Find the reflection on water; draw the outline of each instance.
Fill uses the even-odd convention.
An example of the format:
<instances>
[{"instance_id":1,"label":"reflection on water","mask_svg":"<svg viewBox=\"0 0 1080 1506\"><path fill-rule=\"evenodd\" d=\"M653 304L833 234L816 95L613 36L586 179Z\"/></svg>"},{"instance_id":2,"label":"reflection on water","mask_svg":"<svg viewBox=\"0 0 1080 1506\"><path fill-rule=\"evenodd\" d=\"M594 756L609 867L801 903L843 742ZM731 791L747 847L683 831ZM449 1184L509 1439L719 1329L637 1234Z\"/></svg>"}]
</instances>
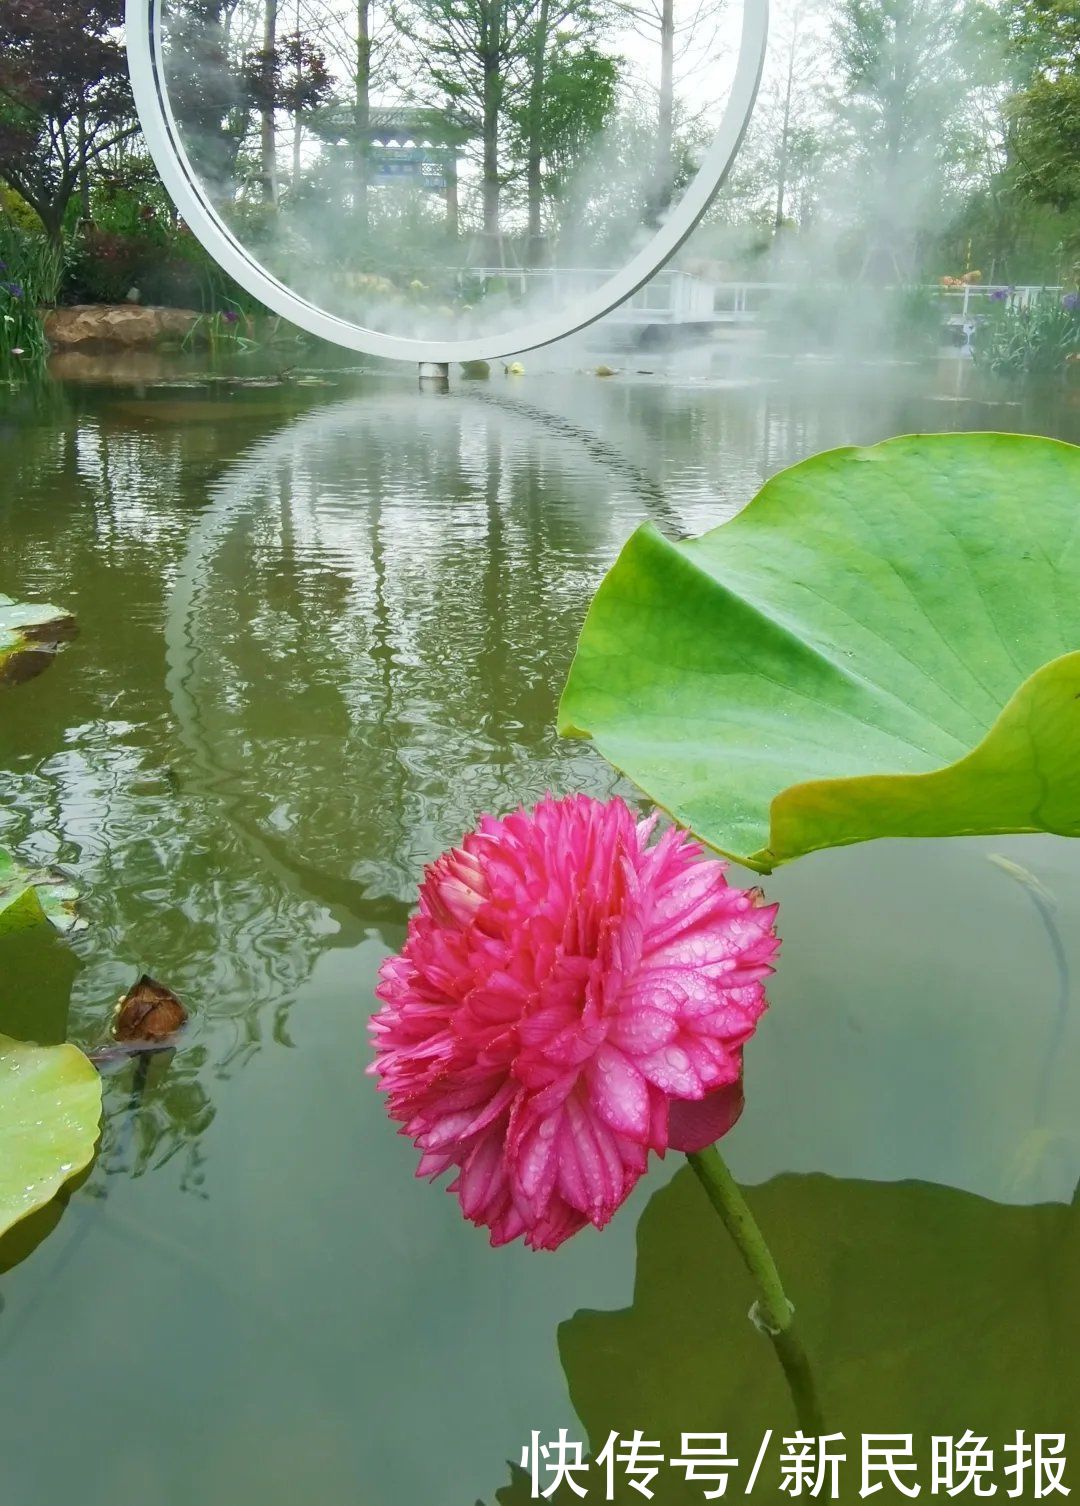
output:
<instances>
[{"instance_id":1,"label":"reflection on water","mask_svg":"<svg viewBox=\"0 0 1080 1506\"><path fill-rule=\"evenodd\" d=\"M1080 1369L1069 1361L1080 1333L1080 1205L1004 1207L950 1189L911 1182L892 1186L814 1176L780 1178L751 1193L754 1210L782 1267L795 1274L788 1286L818 1379L826 1429L844 1437L829 1450L838 1457L838 1499L860 1500L862 1434L911 1434L912 1474L898 1470L899 1480L930 1495L934 1436L958 1440L970 1429L988 1450L982 1486L1036 1500L1033 1471L1024 1472L1025 1491L1007 1473L1018 1434L1069 1434L1080 1399ZM575 1409L597 1454L613 1431L626 1435L636 1427L660 1444L665 1461L680 1458L683 1431L727 1430L732 1468L727 1495L743 1496L764 1439L766 1446L752 1496L773 1503L791 1499L791 1477L783 1487L783 1438L796 1430L791 1401L767 1342L745 1318L756 1292L688 1168L652 1199L638 1226L639 1251L633 1304L619 1312L580 1312L559 1328L559 1347ZM674 1506L701 1502L705 1487L665 1462L655 1485L657 1499ZM506 1506L529 1499L529 1480L520 1474L497 1497ZM868 1477L879 1500L903 1501L883 1470ZM612 1499L624 1506L642 1498L618 1470ZM594 1465L590 1493L603 1494L604 1471ZM561 1506L579 1499L564 1486L550 1497Z\"/></svg>"},{"instance_id":2,"label":"reflection on water","mask_svg":"<svg viewBox=\"0 0 1080 1506\"><path fill-rule=\"evenodd\" d=\"M45 676L4 699L0 724L0 838L31 860L66 863L83 883L91 928L70 947L34 940L0 980L0 1030L98 1044L114 1001L144 969L171 985L194 1010L181 1051L108 1074L106 1131L98 1163L57 1224L58 1207L1 1247L0 1388L5 1473L18 1506L49 1506L76 1493L84 1506L157 1506L189 1499L292 1506L301 1481L316 1500L449 1506L493 1496L531 1431L573 1423L553 1333L576 1308L615 1309L630 1302L636 1216L667 1175L660 1167L609 1232L581 1235L554 1258L488 1250L446 1197L412 1181L413 1153L394 1135L362 1070L374 970L399 939L420 865L486 809L573 787L608 794L617 782L586 744L555 741L554 707L586 602L625 536L645 516L671 534L696 532L736 510L771 472L819 448L918 428L1015 426L1078 435L1075 408L1002 408L915 369L781 369L763 360L749 378L712 356L652 358L655 374L607 380L543 369L422 398L410 378L345 377L335 389L54 389L1 415L7 462L0 589L71 606L82 636ZM761 1190L799 1304L807 1302L826 1387L840 1393L860 1334L859 1384L880 1401L881 1427L909 1427L887 1349L868 1313L887 1299L858 1269L878 1268L893 1227L912 1269L890 1298L899 1324L961 1298L945 1261L919 1255L922 1225L979 1247L979 1310L1013 1290L1020 1240L1030 1279L1049 1293L1043 1317L1028 1302L1018 1332L1042 1333L1066 1308L1070 1267L1053 1243L1080 1174L1075 938L1080 932L1080 849L1063 841L1014 838L991 842L885 844L814 856L774 876L786 947L770 1013L749 1055L749 1110L729 1142L735 1171L751 1183L800 1171ZM739 1328L732 1353L749 1419L787 1426L769 1365ZM588 1430L608 1426L579 1351L563 1338L572 1397ZM953 1394L964 1395L984 1362L958 1346L934 1351ZM832 1335L826 1298L843 1285L847 1304ZM654 1279L639 1269L636 1312ZM620 1384L641 1372L619 1355Z\"/></svg>"}]
</instances>

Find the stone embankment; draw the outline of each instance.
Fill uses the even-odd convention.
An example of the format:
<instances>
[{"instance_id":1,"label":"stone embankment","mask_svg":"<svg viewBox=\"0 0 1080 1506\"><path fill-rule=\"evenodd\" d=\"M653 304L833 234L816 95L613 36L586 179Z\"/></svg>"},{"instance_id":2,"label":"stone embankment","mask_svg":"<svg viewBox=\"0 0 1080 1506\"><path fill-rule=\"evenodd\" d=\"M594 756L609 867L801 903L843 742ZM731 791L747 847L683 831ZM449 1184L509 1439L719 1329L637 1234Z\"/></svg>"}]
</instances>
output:
<instances>
[{"instance_id":1,"label":"stone embankment","mask_svg":"<svg viewBox=\"0 0 1080 1506\"><path fill-rule=\"evenodd\" d=\"M135 304L79 305L54 308L44 315L44 330L50 345L56 350L84 350L105 349L149 350L168 342L181 341L190 334L201 316L194 310L163 307L146 307Z\"/></svg>"}]
</instances>

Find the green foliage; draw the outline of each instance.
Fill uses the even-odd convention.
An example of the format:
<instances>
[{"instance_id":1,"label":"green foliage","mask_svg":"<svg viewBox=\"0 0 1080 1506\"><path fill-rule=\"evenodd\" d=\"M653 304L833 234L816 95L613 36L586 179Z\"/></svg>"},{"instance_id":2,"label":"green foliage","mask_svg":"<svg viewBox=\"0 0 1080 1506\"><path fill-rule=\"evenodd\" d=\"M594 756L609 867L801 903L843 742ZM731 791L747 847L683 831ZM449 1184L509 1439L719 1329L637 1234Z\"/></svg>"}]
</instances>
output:
<instances>
[{"instance_id":1,"label":"green foliage","mask_svg":"<svg viewBox=\"0 0 1080 1506\"><path fill-rule=\"evenodd\" d=\"M11 887L0 887L0 943L13 934L37 927L45 923L47 919L35 888L31 886L22 886L17 883Z\"/></svg>"},{"instance_id":2,"label":"green foliage","mask_svg":"<svg viewBox=\"0 0 1080 1506\"><path fill-rule=\"evenodd\" d=\"M49 4L26 4L24 0L0 0L0 174L34 210L51 240L59 240L70 203L96 165L136 130L122 37L123 0L50 0Z\"/></svg>"},{"instance_id":3,"label":"green foliage","mask_svg":"<svg viewBox=\"0 0 1080 1506\"><path fill-rule=\"evenodd\" d=\"M1079 71L1052 78L1039 78L1015 101L1014 110L1018 125L1019 185L1037 201L1061 210L1069 210L1080 203L1080 75Z\"/></svg>"},{"instance_id":4,"label":"green foliage","mask_svg":"<svg viewBox=\"0 0 1080 1506\"><path fill-rule=\"evenodd\" d=\"M102 1092L99 1074L87 1057L73 1045L39 1046L0 1035L0 1234L50 1201L67 1181L84 1169L93 1158L101 1116ZM72 930L79 924L74 911L75 888L59 870L28 870L0 848L0 946L5 952L45 929ZM25 660L33 657L33 646L47 651L35 668L45 667L60 635L70 636L74 621L54 608L21 606L0 595L0 686L26 676ZM0 974L6 978L8 965L0 960ZM23 669L13 676L12 667L22 663Z\"/></svg>"},{"instance_id":5,"label":"green foliage","mask_svg":"<svg viewBox=\"0 0 1080 1506\"><path fill-rule=\"evenodd\" d=\"M545 192L556 201L566 193L575 172L584 164L592 140L607 123L616 106L621 61L588 43L573 48L557 43L548 62L538 120L538 127ZM512 152L519 157L526 156L532 115L527 101L517 103L510 113L513 131Z\"/></svg>"},{"instance_id":6,"label":"green foliage","mask_svg":"<svg viewBox=\"0 0 1080 1506\"><path fill-rule=\"evenodd\" d=\"M775 28L779 45L748 142L695 250L763 280L788 280L802 242L814 274L883 285L912 284L978 266L995 279L1030 283L1068 281L1080 242L1080 21L1070 0L853 0L814 13L813 0L794 0ZM289 274L290 227L312 233L328 192L357 171L357 144L320 130L320 116L363 114L388 80L409 77L411 102L459 119L472 169L461 178L461 228L498 227L542 261L560 232L599 263L621 256L629 228L655 209L639 168L656 158L657 102L622 75L627 27L654 36L648 14L597 0L396 0L369 42L279 33L272 51L259 50L259 27L233 25L233 0L177 0L169 20L170 98L188 150L256 254L271 241ZM0 41L8 25L11 62L0 68L0 153L51 227L76 241L62 288L66 301L119 301L137 287L143 302L250 311L250 300L215 269L176 219L137 137L117 43L118 0L60 0L55 17L36 5L25 39L18 35L21 0L0 0ZM455 300L431 269L461 265L438 195L408 196L368 185L354 222L342 215L328 256L330 275L391 272L400 291L418 278L433 288L435 307ZM675 103L673 154L676 191L689 180L707 130ZM267 172L263 111L277 105L279 137L299 120L305 148L294 175L279 145L277 173ZM91 138L84 159L73 136L74 106L90 107ZM912 307L913 345L926 348L930 324ZM59 101L57 146L47 151L52 101ZM679 44L704 53L705 13L699 38L681 34ZM880 343L904 352L910 342L885 330ZM807 308L805 323L823 322L822 311ZM603 125L605 158L593 155Z\"/></svg>"},{"instance_id":7,"label":"green foliage","mask_svg":"<svg viewBox=\"0 0 1080 1506\"><path fill-rule=\"evenodd\" d=\"M1015 129L1019 187L1037 201L1064 211L1080 204L1080 14L1072 0L1026 0L1016 7L1013 22L1014 49L1030 72L1027 84L1012 100L1010 108Z\"/></svg>"},{"instance_id":8,"label":"green foliage","mask_svg":"<svg viewBox=\"0 0 1080 1506\"><path fill-rule=\"evenodd\" d=\"M1030 831L1080 835L1080 762L1076 757L1080 695L1080 549L1075 524L1080 448L1026 436L950 434L912 437L822 454L775 477L739 516L698 539L675 545L647 524L632 537L590 608L559 711L560 733L591 738L604 756L706 843L762 871L817 849L878 838Z\"/></svg>"},{"instance_id":9,"label":"green foliage","mask_svg":"<svg viewBox=\"0 0 1080 1506\"><path fill-rule=\"evenodd\" d=\"M71 1044L44 1047L15 1041L5 1035L0 1037L0 1234L51 1200L65 1183L84 1169L93 1158L101 1116L102 1092L99 1074L87 1057Z\"/></svg>"},{"instance_id":10,"label":"green foliage","mask_svg":"<svg viewBox=\"0 0 1080 1506\"><path fill-rule=\"evenodd\" d=\"M0 377L15 380L42 361L47 351L39 309L56 301L63 265L63 253L39 231L26 231L5 215L0 215Z\"/></svg>"},{"instance_id":11,"label":"green foliage","mask_svg":"<svg viewBox=\"0 0 1080 1506\"><path fill-rule=\"evenodd\" d=\"M147 194L143 188L111 188L95 196L93 222L79 227L70 238L65 262L61 296L68 303L122 302L134 291L142 303L195 308L209 313L237 309L245 313L264 312L259 304L220 269L189 230L175 220L170 207L158 203L158 194Z\"/></svg>"},{"instance_id":12,"label":"green foliage","mask_svg":"<svg viewBox=\"0 0 1080 1506\"><path fill-rule=\"evenodd\" d=\"M1066 295L1064 299L1045 295L1031 305L1019 304L1014 300L998 303L992 314L981 323L975 336L973 348L976 362L998 375L1016 376L1060 375L1070 360L1080 358L1080 302L1075 295Z\"/></svg>"},{"instance_id":13,"label":"green foliage","mask_svg":"<svg viewBox=\"0 0 1080 1506\"><path fill-rule=\"evenodd\" d=\"M85 922L76 913L78 890L67 874L56 868L29 869L20 863L5 849L0 846L0 935L46 919L61 934L85 928Z\"/></svg>"}]
</instances>

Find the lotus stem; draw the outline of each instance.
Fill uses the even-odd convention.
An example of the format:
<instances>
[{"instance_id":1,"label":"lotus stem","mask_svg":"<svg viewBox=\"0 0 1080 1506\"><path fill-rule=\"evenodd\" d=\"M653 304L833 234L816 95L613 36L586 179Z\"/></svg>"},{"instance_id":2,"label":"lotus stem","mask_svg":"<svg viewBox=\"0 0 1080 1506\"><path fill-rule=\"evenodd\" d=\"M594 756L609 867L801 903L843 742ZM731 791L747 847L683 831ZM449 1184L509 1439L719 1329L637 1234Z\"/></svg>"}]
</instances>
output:
<instances>
[{"instance_id":1,"label":"lotus stem","mask_svg":"<svg viewBox=\"0 0 1080 1506\"><path fill-rule=\"evenodd\" d=\"M800 1428L806 1436L822 1437L826 1430L809 1360L794 1326L794 1308L785 1294L775 1260L740 1189L715 1145L700 1152L688 1153L688 1161L733 1240L761 1295L750 1311L751 1321L770 1338L788 1385Z\"/></svg>"}]
</instances>

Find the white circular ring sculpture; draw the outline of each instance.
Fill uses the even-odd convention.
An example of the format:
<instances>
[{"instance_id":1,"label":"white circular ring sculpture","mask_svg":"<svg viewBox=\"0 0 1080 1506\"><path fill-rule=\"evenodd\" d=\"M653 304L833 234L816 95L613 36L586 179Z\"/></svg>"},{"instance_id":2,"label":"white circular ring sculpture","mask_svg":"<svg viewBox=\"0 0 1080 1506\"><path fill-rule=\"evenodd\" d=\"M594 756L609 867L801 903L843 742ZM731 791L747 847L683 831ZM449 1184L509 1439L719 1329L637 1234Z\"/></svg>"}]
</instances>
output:
<instances>
[{"instance_id":1,"label":"white circular ring sculpture","mask_svg":"<svg viewBox=\"0 0 1080 1506\"><path fill-rule=\"evenodd\" d=\"M256 299L298 327L339 346L372 355L415 362L449 363L488 359L495 355L530 350L550 344L591 324L629 298L669 261L705 214L727 176L749 124L763 68L768 28L768 0L743 0L742 30L735 76L723 118L693 180L664 223L627 264L597 288L550 316L533 320L505 334L458 340L426 340L384 333L333 315L290 289L262 265L238 241L209 202L183 148L165 84L162 27L163 0L126 0L127 51L133 92L146 144L164 183L185 222L216 262Z\"/></svg>"}]
</instances>

